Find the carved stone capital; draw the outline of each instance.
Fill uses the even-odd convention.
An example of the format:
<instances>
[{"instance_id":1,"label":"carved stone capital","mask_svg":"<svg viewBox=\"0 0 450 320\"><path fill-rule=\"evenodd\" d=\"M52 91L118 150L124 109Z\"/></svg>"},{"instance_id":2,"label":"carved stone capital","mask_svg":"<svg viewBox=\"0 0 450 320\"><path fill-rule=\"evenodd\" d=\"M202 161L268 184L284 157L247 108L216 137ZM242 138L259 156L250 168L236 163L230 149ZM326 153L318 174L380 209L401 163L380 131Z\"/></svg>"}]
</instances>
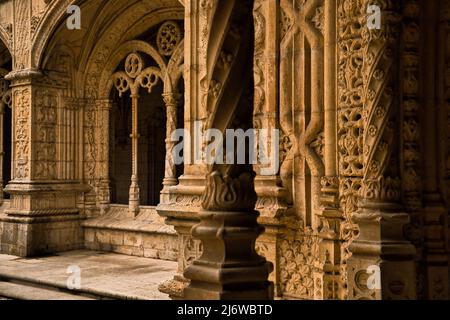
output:
<instances>
[{"instance_id":1,"label":"carved stone capital","mask_svg":"<svg viewBox=\"0 0 450 320\"><path fill-rule=\"evenodd\" d=\"M165 105L168 107L175 107L179 105L180 104L180 100L182 96L181 94L177 93L164 93L163 96L162 94Z\"/></svg>"},{"instance_id":2,"label":"carved stone capital","mask_svg":"<svg viewBox=\"0 0 450 320\"><path fill-rule=\"evenodd\" d=\"M34 79L37 79L43 76L43 74L40 70L32 68L28 69L26 69L17 71L13 71L6 75L5 79L11 82L11 87L22 85L31 84Z\"/></svg>"},{"instance_id":3,"label":"carved stone capital","mask_svg":"<svg viewBox=\"0 0 450 320\"><path fill-rule=\"evenodd\" d=\"M222 210L227 211L239 211L254 210L257 198L254 186L254 181L255 173L251 172L247 172L241 173L238 177L234 178L226 174L224 175L218 171L214 171L207 175L206 184L206 188L202 202L202 206L205 210L218 211Z\"/></svg>"}]
</instances>

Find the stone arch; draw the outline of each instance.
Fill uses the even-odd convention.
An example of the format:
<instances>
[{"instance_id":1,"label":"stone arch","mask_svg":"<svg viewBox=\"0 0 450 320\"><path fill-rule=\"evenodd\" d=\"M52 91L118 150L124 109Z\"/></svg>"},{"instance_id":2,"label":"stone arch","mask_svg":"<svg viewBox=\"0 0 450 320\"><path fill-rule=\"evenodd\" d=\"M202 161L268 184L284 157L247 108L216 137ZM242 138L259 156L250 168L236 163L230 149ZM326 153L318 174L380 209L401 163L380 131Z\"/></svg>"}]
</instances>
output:
<instances>
[{"instance_id":1,"label":"stone arch","mask_svg":"<svg viewBox=\"0 0 450 320\"><path fill-rule=\"evenodd\" d=\"M107 37L102 37L98 43L93 47L91 51L86 51L80 61L80 70L86 70L86 72L90 73L94 71L92 61L93 57L97 57L101 55L108 56L111 52L108 43L111 39L111 37L115 37L114 39L119 42L123 42L133 40L141 34L142 34L150 28L166 20L182 20L184 17L184 10L180 7L175 7L169 8L163 7L148 13L136 21L127 26L126 30L119 30L121 34L116 34L114 28L116 24L120 25L122 23L119 21L110 25L104 33L110 35ZM90 38L96 33L92 32L89 36ZM106 58L101 62L106 64ZM91 39L91 40L85 42L95 42ZM101 67L97 71L101 71Z\"/></svg>"},{"instance_id":2,"label":"stone arch","mask_svg":"<svg viewBox=\"0 0 450 320\"><path fill-rule=\"evenodd\" d=\"M82 57L80 65L80 69L85 71L84 85L86 98L105 98L101 95L107 92L103 90L106 82L105 71L112 67L110 61L119 50L118 49L112 50L109 43L114 42L121 43L120 48L125 51L128 50L123 45L127 42L135 41L136 38L149 29L166 20L182 20L184 17L184 8L177 6L172 7L164 7L158 8L143 16L139 21L131 23L125 28L117 29L117 25L120 25L120 22L112 24L104 34L108 34L108 36L102 37L92 50ZM147 45L142 45L149 51L155 52L157 54L149 54L154 58L158 57L157 64L159 65L163 75L163 81L165 80L165 76L166 65L161 69L163 59L160 56L157 50L153 47L151 48ZM120 17L128 23L128 19ZM174 1L165 0L170 3ZM99 91L101 94L94 94ZM116 65L120 62L120 58Z\"/></svg>"},{"instance_id":3,"label":"stone arch","mask_svg":"<svg viewBox=\"0 0 450 320\"><path fill-rule=\"evenodd\" d=\"M180 19L184 19L184 10L181 3L176 0L164 0L157 3L152 0L131 0L125 3L121 0L111 0L101 4L97 9L98 16L96 16L95 22L89 25L90 32L83 42L83 46L88 48L83 56L80 60L80 70L89 70L88 64L92 54L98 47L97 43L105 40L104 34L109 34L112 28L121 23L118 21L128 21L132 25L127 25L120 30L122 41L125 36L127 41L137 35L132 32L139 32L139 30L145 27L149 19L160 20L168 19L168 15ZM40 21L33 36L31 51L31 67L38 68L43 64L46 53L52 48L51 43L55 33L63 23L66 12L68 6L73 4L81 6L88 4L87 0L67 0L63 1L54 1L49 4L45 14ZM106 23L107 27L102 29L103 33L101 39L94 39L98 33L100 26L104 26ZM108 8L120 8L116 10Z\"/></svg>"},{"instance_id":4,"label":"stone arch","mask_svg":"<svg viewBox=\"0 0 450 320\"><path fill-rule=\"evenodd\" d=\"M62 22L66 13L68 6L73 4L80 5L87 1L84 0L67 0L63 1L54 1L50 3L45 15L40 21L36 29L32 44L31 51L31 67L36 68L40 65L44 55L46 47L52 36L55 31Z\"/></svg>"}]
</instances>

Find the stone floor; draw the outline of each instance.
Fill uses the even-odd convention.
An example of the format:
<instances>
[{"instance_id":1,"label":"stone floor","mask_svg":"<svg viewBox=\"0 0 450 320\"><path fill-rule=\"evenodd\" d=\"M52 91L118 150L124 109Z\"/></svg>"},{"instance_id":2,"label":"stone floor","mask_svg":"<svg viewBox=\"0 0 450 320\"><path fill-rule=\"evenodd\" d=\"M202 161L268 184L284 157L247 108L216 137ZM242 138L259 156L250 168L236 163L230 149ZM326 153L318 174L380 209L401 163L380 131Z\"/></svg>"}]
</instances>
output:
<instances>
[{"instance_id":1,"label":"stone floor","mask_svg":"<svg viewBox=\"0 0 450 320\"><path fill-rule=\"evenodd\" d=\"M0 279L8 281L3 283L9 287L4 290L14 290L14 282L27 283L33 285L58 288L67 291L67 281L71 274L67 272L69 267L77 266L81 272L81 292L87 294L91 293L96 296L119 299L168 299L167 295L160 293L157 288L161 282L171 279L176 272L177 262L129 256L120 254L81 250L82 251L73 251L52 256L26 259L13 256L0 255ZM51 295L36 298L43 299L52 299Z\"/></svg>"}]
</instances>

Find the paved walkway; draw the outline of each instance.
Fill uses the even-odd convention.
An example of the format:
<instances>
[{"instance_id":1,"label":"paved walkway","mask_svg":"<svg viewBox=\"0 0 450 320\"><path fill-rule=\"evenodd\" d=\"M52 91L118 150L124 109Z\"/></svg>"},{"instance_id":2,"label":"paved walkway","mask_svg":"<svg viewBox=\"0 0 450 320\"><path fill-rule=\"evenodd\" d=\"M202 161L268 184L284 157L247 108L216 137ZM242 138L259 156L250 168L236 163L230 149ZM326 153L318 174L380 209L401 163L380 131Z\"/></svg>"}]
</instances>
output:
<instances>
[{"instance_id":1,"label":"paved walkway","mask_svg":"<svg viewBox=\"0 0 450 320\"><path fill-rule=\"evenodd\" d=\"M63 288L67 288L67 281L71 274L67 272L69 267L76 271L79 267L81 274L81 290L84 292L125 299L168 299L167 295L160 293L157 288L161 282L171 279L175 273L177 266L176 262L152 259L109 253L82 250L69 252L47 257L26 259L13 256L0 255L0 278L31 282L38 284Z\"/></svg>"}]
</instances>

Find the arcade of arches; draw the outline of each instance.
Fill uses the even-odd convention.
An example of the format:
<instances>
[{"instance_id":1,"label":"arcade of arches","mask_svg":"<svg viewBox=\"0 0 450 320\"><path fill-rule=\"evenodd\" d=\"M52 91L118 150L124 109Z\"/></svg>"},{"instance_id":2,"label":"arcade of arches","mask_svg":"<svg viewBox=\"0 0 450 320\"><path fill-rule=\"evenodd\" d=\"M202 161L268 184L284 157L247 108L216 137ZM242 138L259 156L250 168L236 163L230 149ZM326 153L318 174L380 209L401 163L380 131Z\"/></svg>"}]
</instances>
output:
<instances>
[{"instance_id":1,"label":"arcade of arches","mask_svg":"<svg viewBox=\"0 0 450 320\"><path fill-rule=\"evenodd\" d=\"M0 0L0 253L28 257L83 248L177 261L178 269L172 280L162 283L159 289L174 299L283 298L290 299L450 299L450 0ZM176 164L172 152L176 143L170 137L175 128L193 134L198 120L204 129L253 128L280 129L279 173L265 176L261 165ZM70 30L66 25L67 9L71 3L81 7L81 29ZM368 5L378 5L381 10L381 29L368 28ZM380 286L367 285L374 269ZM185 143L183 154L194 154L193 148Z\"/></svg>"}]
</instances>

